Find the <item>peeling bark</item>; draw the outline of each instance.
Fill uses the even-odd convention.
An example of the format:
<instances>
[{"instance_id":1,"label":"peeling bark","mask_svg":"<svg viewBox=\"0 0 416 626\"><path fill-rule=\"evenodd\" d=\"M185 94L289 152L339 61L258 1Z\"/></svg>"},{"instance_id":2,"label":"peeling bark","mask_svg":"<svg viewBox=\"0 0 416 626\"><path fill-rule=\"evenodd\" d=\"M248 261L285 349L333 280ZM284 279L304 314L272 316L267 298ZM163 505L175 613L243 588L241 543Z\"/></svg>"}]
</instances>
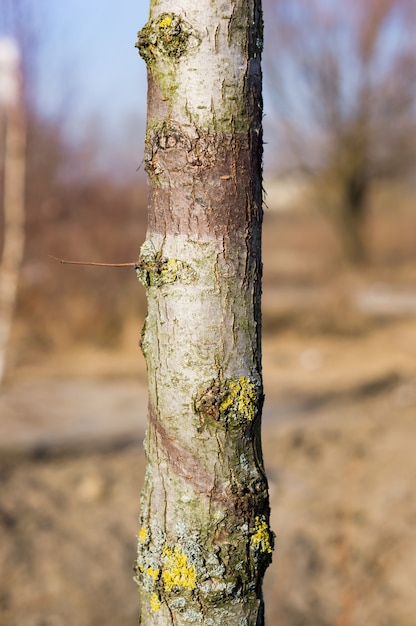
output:
<instances>
[{"instance_id":1,"label":"peeling bark","mask_svg":"<svg viewBox=\"0 0 416 626\"><path fill-rule=\"evenodd\" d=\"M152 0L149 23L140 31L137 46L148 67L148 117L145 148L145 163L150 185L148 234L136 270L147 291L148 312L141 342L149 377L149 423L146 439L147 471L142 497L136 578L141 591L141 624L145 626L190 624L251 626L264 624L262 580L273 550L273 535L269 528L269 499L261 452L260 433L263 393L261 366L261 313L262 125L261 70L262 25L260 4L257 0L183 1L173 14L169 0Z\"/></svg>"}]
</instances>

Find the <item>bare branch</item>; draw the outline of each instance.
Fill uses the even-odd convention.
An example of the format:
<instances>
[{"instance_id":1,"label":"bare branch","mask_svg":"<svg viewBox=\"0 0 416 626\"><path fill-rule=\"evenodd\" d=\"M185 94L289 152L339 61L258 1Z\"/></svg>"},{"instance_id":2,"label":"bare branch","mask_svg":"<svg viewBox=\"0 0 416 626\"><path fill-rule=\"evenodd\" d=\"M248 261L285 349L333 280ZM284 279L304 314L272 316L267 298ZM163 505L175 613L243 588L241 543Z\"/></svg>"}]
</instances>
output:
<instances>
[{"instance_id":1,"label":"bare branch","mask_svg":"<svg viewBox=\"0 0 416 626\"><path fill-rule=\"evenodd\" d=\"M367 214L369 194L374 180L405 176L414 169L416 158L416 51L414 44L410 11L414 3L406 0L352 0L348 4L328 3L324 0L293 0L281 3L265 0L266 17L265 26L274 35L264 40L273 42L275 47L266 49L266 72L270 77L269 89L278 137L274 143L281 149L276 158L281 170L292 162L300 176L310 171L315 177L316 187L331 189L331 213L341 212L345 219L338 219L341 238L346 236L345 229L355 229L356 248L349 256L364 256L363 243L359 234ZM348 236L348 246L352 237L351 232Z\"/></svg>"},{"instance_id":2,"label":"bare branch","mask_svg":"<svg viewBox=\"0 0 416 626\"><path fill-rule=\"evenodd\" d=\"M106 267L134 267L138 265L138 262L116 263L107 263L88 261L83 261L65 260L61 258L52 255L48 255L49 258L62 264L83 265L97 266Z\"/></svg>"}]
</instances>

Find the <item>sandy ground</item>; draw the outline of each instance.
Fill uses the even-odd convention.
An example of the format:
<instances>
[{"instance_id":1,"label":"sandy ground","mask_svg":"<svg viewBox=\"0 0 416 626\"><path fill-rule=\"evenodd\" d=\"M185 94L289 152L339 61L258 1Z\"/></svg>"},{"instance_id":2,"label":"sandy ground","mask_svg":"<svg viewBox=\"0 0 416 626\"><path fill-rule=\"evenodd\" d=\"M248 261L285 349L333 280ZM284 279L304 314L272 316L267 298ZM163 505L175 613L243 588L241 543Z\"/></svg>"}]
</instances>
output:
<instances>
[{"instance_id":1,"label":"sandy ground","mask_svg":"<svg viewBox=\"0 0 416 626\"><path fill-rule=\"evenodd\" d=\"M265 584L267 626L413 626L416 613L416 596L413 589L416 576L416 499L414 485L416 474L416 326L411 318L373 324L370 331L343 336L290 330L268 334L264 343L264 364L266 395L263 436L265 460L270 483L272 506L272 525L277 537L277 548ZM22 371L0 397L0 564L0 626L125 626L136 624L138 601L132 577L140 491L144 468L142 443L146 421L146 395L144 366L138 355L90 352L61 356L34 369Z\"/></svg>"}]
</instances>

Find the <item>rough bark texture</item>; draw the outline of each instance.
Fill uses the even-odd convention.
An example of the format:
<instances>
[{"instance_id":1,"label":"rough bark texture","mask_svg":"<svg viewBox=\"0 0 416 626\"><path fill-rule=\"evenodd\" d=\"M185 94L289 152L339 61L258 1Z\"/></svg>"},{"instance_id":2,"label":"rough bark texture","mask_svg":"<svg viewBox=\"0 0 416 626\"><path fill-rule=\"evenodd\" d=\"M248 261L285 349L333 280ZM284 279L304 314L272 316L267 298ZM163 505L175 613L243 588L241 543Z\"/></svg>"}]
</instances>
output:
<instances>
[{"instance_id":1,"label":"rough bark texture","mask_svg":"<svg viewBox=\"0 0 416 626\"><path fill-rule=\"evenodd\" d=\"M262 185L262 119L261 74L262 23L260 2L256 0L183 0L174 13L168 0L152 0L149 23L140 31L137 46L148 67L148 118L144 159L150 183L149 226L137 267L138 277L147 288L148 312L141 343L149 374L149 425L146 438L147 470L142 498L141 525L138 535L137 581L141 590L141 624L148 626L190 624L251 626L263 624L262 579L272 553L273 537L269 527L269 504L260 443L260 426L263 399L260 332Z\"/></svg>"}]
</instances>

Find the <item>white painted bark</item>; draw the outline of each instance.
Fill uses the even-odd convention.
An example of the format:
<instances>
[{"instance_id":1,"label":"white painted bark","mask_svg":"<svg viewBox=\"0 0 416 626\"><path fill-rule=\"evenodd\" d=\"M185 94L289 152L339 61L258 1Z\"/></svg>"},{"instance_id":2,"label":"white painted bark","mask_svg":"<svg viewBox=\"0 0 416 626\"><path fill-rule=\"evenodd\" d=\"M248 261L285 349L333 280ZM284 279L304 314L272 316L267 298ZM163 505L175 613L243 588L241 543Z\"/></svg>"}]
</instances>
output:
<instances>
[{"instance_id":1,"label":"white painted bark","mask_svg":"<svg viewBox=\"0 0 416 626\"><path fill-rule=\"evenodd\" d=\"M148 293L148 313L141 340L149 375L149 426L146 438L147 469L142 501L137 570L142 603L141 622L142 626L191 624L251 626L263 624L262 577L271 557L273 538L269 528L269 505L260 444L262 389L260 327L261 219L261 18L260 3L255 0L185 0L177 4L163 0L152 1L149 22L139 34L138 48L148 64L149 85L145 164L151 187L147 238L136 270Z\"/></svg>"}]
</instances>

